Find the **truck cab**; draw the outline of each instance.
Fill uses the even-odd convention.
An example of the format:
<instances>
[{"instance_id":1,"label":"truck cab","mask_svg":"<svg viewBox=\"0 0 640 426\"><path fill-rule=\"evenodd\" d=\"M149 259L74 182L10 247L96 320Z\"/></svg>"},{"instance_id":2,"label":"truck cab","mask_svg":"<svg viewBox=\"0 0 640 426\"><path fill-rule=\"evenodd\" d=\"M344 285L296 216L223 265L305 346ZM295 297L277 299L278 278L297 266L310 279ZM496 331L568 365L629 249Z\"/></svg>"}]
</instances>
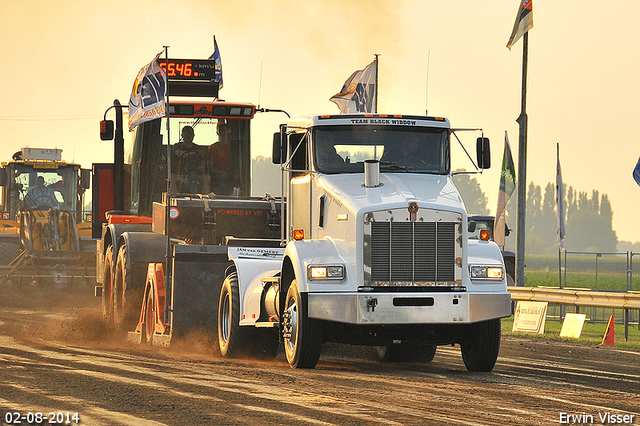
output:
<instances>
[{"instance_id":1,"label":"truck cab","mask_svg":"<svg viewBox=\"0 0 640 426\"><path fill-rule=\"evenodd\" d=\"M280 258L262 261L264 270L271 269L265 264L270 261L274 270L251 276L260 260L246 261L239 253L234 257L243 303L240 324L260 327L261 307L255 305L255 292L278 285L277 312L272 314L280 321L287 358L292 367L314 367L319 357L322 343L328 341L378 347L381 358L387 360L428 360L433 357L437 345L460 343L467 368L471 371L490 371L498 355L500 336L500 318L510 316L510 296L506 289L505 268L499 248L493 243L469 241L467 215L463 202L451 179L451 142L454 132L446 118L377 114L343 114L305 117L290 120L274 137L273 160L281 164L283 172L283 198L286 202L282 236L284 249ZM481 137L477 140L478 164L481 169L490 166L488 139Z\"/></svg>"}]
</instances>

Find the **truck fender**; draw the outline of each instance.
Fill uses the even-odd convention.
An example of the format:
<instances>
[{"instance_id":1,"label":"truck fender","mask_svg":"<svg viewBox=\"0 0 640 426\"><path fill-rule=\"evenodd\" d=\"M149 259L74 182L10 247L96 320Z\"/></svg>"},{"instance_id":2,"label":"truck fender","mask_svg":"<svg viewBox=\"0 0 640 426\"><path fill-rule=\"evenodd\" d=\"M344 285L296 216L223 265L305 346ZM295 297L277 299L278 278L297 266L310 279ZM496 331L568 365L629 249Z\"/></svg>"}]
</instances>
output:
<instances>
[{"instance_id":1,"label":"truck fender","mask_svg":"<svg viewBox=\"0 0 640 426\"><path fill-rule=\"evenodd\" d=\"M331 239L320 239L322 240L298 241L292 241L287 244L284 255L283 264L283 292L286 296L286 290L284 286L288 286L293 278L297 279L298 288L301 293L309 292L309 284L307 278L307 266L315 264L322 265L331 265L333 264L344 265L346 275L345 280L348 280L348 275L349 269L345 260L341 257L335 244ZM290 270L285 274L287 267Z\"/></svg>"},{"instance_id":2,"label":"truck fender","mask_svg":"<svg viewBox=\"0 0 640 426\"><path fill-rule=\"evenodd\" d=\"M276 277L281 270L283 249L281 248L259 248L229 247L229 260L234 264L233 269L227 268L227 273L234 270L237 272L240 301L240 318L244 318L240 321L240 325L250 325L254 324L260 313L263 297L262 290L263 292L262 277Z\"/></svg>"},{"instance_id":3,"label":"truck fender","mask_svg":"<svg viewBox=\"0 0 640 426\"><path fill-rule=\"evenodd\" d=\"M127 248L126 252L128 264L139 263L164 263L166 259L167 236L148 232L136 232L126 231L121 234L118 247L125 243Z\"/></svg>"}]
</instances>

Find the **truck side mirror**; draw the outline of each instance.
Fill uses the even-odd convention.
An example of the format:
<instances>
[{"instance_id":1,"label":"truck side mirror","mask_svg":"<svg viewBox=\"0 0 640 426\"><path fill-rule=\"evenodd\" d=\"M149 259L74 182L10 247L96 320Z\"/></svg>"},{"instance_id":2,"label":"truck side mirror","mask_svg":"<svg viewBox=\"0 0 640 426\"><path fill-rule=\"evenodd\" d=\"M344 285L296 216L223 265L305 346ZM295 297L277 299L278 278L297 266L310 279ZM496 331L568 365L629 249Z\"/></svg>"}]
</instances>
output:
<instances>
[{"instance_id":1,"label":"truck side mirror","mask_svg":"<svg viewBox=\"0 0 640 426\"><path fill-rule=\"evenodd\" d=\"M476 229L476 222L472 220L468 222L468 232L470 233L474 233Z\"/></svg>"},{"instance_id":2,"label":"truck side mirror","mask_svg":"<svg viewBox=\"0 0 640 426\"><path fill-rule=\"evenodd\" d=\"M3 187L7 185L7 170L5 167L1 167L3 168L0 168L0 186Z\"/></svg>"},{"instance_id":3,"label":"truck side mirror","mask_svg":"<svg viewBox=\"0 0 640 426\"><path fill-rule=\"evenodd\" d=\"M115 139L114 138L114 121L110 120L104 120L100 121L100 139L104 141L111 140Z\"/></svg>"},{"instance_id":4,"label":"truck side mirror","mask_svg":"<svg viewBox=\"0 0 640 426\"><path fill-rule=\"evenodd\" d=\"M280 132L276 132L278 133L274 133L273 137L272 156L272 163L277 164L281 164L281 162L282 154L281 156L282 146L281 136Z\"/></svg>"},{"instance_id":5,"label":"truck side mirror","mask_svg":"<svg viewBox=\"0 0 640 426\"><path fill-rule=\"evenodd\" d=\"M477 138L477 164L480 169L489 169L491 165L490 148L490 143L488 138L482 137Z\"/></svg>"},{"instance_id":6,"label":"truck side mirror","mask_svg":"<svg viewBox=\"0 0 640 426\"><path fill-rule=\"evenodd\" d=\"M83 190L89 189L91 181L91 170L89 169L81 169L80 185Z\"/></svg>"},{"instance_id":7,"label":"truck side mirror","mask_svg":"<svg viewBox=\"0 0 640 426\"><path fill-rule=\"evenodd\" d=\"M286 125L280 125L280 131L274 134L273 138L272 157L272 164L282 164L285 158L286 138Z\"/></svg>"}]
</instances>

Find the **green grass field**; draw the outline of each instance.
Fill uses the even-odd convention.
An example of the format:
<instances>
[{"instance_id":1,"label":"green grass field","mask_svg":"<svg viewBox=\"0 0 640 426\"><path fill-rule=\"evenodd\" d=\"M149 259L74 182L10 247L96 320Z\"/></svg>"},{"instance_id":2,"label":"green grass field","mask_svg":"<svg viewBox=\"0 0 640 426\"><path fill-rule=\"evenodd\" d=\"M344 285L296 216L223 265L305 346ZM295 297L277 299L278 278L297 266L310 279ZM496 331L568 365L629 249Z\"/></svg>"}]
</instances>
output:
<instances>
[{"instance_id":1,"label":"green grass field","mask_svg":"<svg viewBox=\"0 0 640 426\"><path fill-rule=\"evenodd\" d=\"M640 291L640 259L635 258L629 263L626 254L604 254L600 256L595 254L569 253L566 258L562 257L562 267L566 267L566 274L562 270L563 287L581 288L604 291ZM616 319L615 330L615 346L640 351L640 330L638 330L639 311L630 311L631 322L628 329L628 342L624 338L624 325L622 321L622 311L598 308L582 307L581 312L587 314L587 320L584 325L580 339L564 338L559 337L562 324L558 319L559 313L558 305L549 304L544 335L539 335L530 333L512 332L513 317L503 319L502 325L503 335L515 335L536 339L577 342L589 345L600 345L606 330L609 316L614 314ZM525 287L545 286L550 287L559 287L558 256L542 255L526 255ZM575 312L574 306L566 306L566 312Z\"/></svg>"}]
</instances>

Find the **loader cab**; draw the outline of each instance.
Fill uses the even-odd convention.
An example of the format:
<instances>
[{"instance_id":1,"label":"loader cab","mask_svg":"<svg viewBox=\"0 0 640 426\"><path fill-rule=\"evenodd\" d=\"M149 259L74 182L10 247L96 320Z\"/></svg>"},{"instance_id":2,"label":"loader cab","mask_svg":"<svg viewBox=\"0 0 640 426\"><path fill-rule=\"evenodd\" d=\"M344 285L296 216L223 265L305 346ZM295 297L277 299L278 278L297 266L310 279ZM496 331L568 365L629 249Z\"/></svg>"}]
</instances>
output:
<instances>
[{"instance_id":1,"label":"loader cab","mask_svg":"<svg viewBox=\"0 0 640 426\"><path fill-rule=\"evenodd\" d=\"M2 189L3 219L14 219L18 216L18 212L24 210L45 210L53 208L63 211L77 213L80 208L80 200L85 188L80 184L79 177L80 166L76 165L63 163L64 164L16 162L8 165L2 170L5 182Z\"/></svg>"},{"instance_id":2,"label":"loader cab","mask_svg":"<svg viewBox=\"0 0 640 426\"><path fill-rule=\"evenodd\" d=\"M129 147L125 151L125 176L129 176L130 196L128 207L130 213L143 216L151 216L153 202L162 202L162 194L167 191L167 144L171 144L170 154L171 162L171 193L194 196L202 195L229 196L249 196L251 191L250 121L255 113L255 105L245 103L210 102L206 103L188 102L175 102L169 105L169 127L166 117L142 123L134 129Z\"/></svg>"}]
</instances>

